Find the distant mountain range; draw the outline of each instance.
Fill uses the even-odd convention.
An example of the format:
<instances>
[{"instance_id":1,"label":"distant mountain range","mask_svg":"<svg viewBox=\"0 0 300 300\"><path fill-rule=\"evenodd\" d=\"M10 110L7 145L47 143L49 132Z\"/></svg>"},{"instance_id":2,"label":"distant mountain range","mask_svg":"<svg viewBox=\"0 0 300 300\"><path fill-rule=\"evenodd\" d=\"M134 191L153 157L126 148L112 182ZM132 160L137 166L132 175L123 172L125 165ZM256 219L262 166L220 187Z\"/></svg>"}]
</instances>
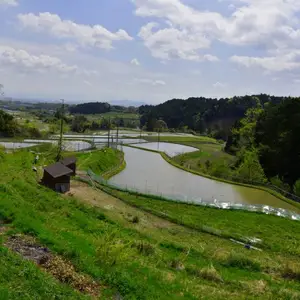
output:
<instances>
[{"instance_id":1,"label":"distant mountain range","mask_svg":"<svg viewBox=\"0 0 300 300\"><path fill-rule=\"evenodd\" d=\"M137 107L144 105L146 105L146 103L141 101L127 100L118 100L106 101L102 101L96 100L98 101L66 101L67 104L79 104L91 102L107 102L112 105L114 105L128 107L130 106ZM33 99L27 98L7 97L3 97L2 100L11 101L20 101L24 103L61 103L56 99L57 100L47 99Z\"/></svg>"},{"instance_id":2,"label":"distant mountain range","mask_svg":"<svg viewBox=\"0 0 300 300\"><path fill-rule=\"evenodd\" d=\"M131 106L138 107L143 105L147 105L146 104L145 102L129 100L112 100L114 101L110 101L108 102L112 105L124 106L127 107Z\"/></svg>"}]
</instances>

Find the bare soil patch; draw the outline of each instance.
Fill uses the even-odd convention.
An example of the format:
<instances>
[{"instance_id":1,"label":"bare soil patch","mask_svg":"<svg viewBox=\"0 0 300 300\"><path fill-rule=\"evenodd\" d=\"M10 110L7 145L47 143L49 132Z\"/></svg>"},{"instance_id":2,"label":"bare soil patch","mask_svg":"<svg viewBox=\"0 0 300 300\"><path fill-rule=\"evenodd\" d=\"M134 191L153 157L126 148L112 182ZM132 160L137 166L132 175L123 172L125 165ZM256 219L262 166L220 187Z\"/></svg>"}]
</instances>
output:
<instances>
[{"instance_id":1,"label":"bare soil patch","mask_svg":"<svg viewBox=\"0 0 300 300\"><path fill-rule=\"evenodd\" d=\"M100 295L100 284L94 281L91 277L77 272L72 264L66 260L61 257L54 254L49 249L38 244L34 238L29 236L19 235L15 235L9 237L5 245L7 247L11 250L21 255L24 259L29 260L33 262L39 266L45 271L50 274L58 280L63 283L68 284L80 292L88 294L92 296L99 297Z\"/></svg>"}]
</instances>

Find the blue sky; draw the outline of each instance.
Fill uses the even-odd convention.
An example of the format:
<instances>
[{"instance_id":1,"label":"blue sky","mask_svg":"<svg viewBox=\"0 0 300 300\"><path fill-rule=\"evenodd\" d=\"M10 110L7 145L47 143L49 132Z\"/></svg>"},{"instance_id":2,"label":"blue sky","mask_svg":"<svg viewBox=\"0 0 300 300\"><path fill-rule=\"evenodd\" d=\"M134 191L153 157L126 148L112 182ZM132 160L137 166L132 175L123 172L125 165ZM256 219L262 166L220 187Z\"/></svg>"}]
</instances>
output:
<instances>
[{"instance_id":1,"label":"blue sky","mask_svg":"<svg viewBox=\"0 0 300 300\"><path fill-rule=\"evenodd\" d=\"M172 98L185 98L192 96L223 97L256 93L267 93L279 95L300 95L300 25L299 21L300 1L296 0L88 0L53 0L49 1L27 0L0 0L0 83L4 84L6 96L55 99L64 98L68 101L107 101L128 99L156 104Z\"/></svg>"}]
</instances>

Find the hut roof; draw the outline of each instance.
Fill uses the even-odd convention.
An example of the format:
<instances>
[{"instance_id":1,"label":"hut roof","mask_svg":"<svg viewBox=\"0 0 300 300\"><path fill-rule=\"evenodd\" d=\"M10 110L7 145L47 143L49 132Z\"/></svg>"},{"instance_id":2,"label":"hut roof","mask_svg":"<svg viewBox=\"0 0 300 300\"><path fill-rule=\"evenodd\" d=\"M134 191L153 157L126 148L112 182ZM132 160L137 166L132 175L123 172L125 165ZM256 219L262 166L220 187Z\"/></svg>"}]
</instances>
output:
<instances>
[{"instance_id":1,"label":"hut roof","mask_svg":"<svg viewBox=\"0 0 300 300\"><path fill-rule=\"evenodd\" d=\"M67 175L71 175L73 172L72 170L62 164L62 163L59 162L54 164L47 167L43 169L54 178L56 178Z\"/></svg>"},{"instance_id":2,"label":"hut roof","mask_svg":"<svg viewBox=\"0 0 300 300\"><path fill-rule=\"evenodd\" d=\"M66 166L67 165L71 164L76 163L77 159L76 157L68 157L62 160L61 161L62 164Z\"/></svg>"}]
</instances>

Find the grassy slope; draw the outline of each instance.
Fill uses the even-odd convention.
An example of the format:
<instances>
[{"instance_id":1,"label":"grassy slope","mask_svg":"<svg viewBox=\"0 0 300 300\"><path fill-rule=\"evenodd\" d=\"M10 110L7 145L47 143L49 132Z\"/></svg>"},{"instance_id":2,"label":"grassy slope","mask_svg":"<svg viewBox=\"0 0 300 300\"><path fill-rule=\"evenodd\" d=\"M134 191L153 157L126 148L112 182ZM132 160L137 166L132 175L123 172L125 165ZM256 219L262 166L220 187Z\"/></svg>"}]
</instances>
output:
<instances>
[{"instance_id":1,"label":"grassy slope","mask_svg":"<svg viewBox=\"0 0 300 300\"><path fill-rule=\"evenodd\" d=\"M287 263L298 261L300 223L273 217L241 212L232 212L190 207L167 202L159 202L118 192L117 196L125 199L135 205L151 210L156 213L171 215L174 220L183 217L182 223L187 224L192 223L195 227L205 225L238 233L257 236L261 230L261 235L264 239L263 252L249 251L223 238L171 224L163 225L163 221L146 225L141 217L137 224L121 219L126 217L127 208L123 207L118 219L114 217L116 204L112 207L99 207L95 208L77 201L75 197L67 196L63 197L37 184L31 169L32 155L26 152L6 156L4 161L0 162L0 167L3 173L0 179L0 215L10 221L15 232L21 232L34 235L42 243L54 251L70 260L79 272L88 274L108 286L103 295L111 294L117 290L128 299L195 299L275 299L291 299L300 295L299 268L292 271L281 273ZM62 294L63 286L56 282L50 280L33 265L23 262L16 256L11 260L12 253L1 256L1 266L7 266L11 276L0 279L0 291L4 294L18 292L21 281L23 295L29 299L47 298L51 291L52 298L65 299ZM284 280L281 275L290 275L298 280ZM140 209L133 209L131 215L141 215ZM89 201L94 201L95 196L84 193ZM29 271L23 273L23 264L30 265ZM1 276L7 269L0 268ZM277 235L274 245L270 244ZM40 289L33 291L36 284ZM281 237L285 243L279 243ZM183 266L184 270L175 270ZM103 199L101 195L99 202Z\"/></svg>"},{"instance_id":2,"label":"grassy slope","mask_svg":"<svg viewBox=\"0 0 300 300\"><path fill-rule=\"evenodd\" d=\"M36 267L31 262L25 261L19 256L10 252L4 247L0 246L0 299L54 299L54 295L58 299L87 299L87 297L75 292L68 286L59 283L50 276L44 273Z\"/></svg>"},{"instance_id":3,"label":"grassy slope","mask_svg":"<svg viewBox=\"0 0 300 300\"><path fill-rule=\"evenodd\" d=\"M78 161L77 168L81 170L86 170L91 169L95 173L100 175L104 175L109 174L119 167L123 163L124 159L124 154L120 151L109 148L105 148L100 150L89 153L85 153L77 154Z\"/></svg>"},{"instance_id":4,"label":"grassy slope","mask_svg":"<svg viewBox=\"0 0 300 300\"><path fill-rule=\"evenodd\" d=\"M209 137L203 136L176 136L172 135L174 136L160 136L160 141L162 142L181 143L179 144L186 143L194 143L196 146L196 144L205 143L210 143L215 144L217 143L215 139ZM152 136L143 136L143 139L145 139L150 142L156 142L158 139L158 135L156 134Z\"/></svg>"},{"instance_id":5,"label":"grassy slope","mask_svg":"<svg viewBox=\"0 0 300 300\"><path fill-rule=\"evenodd\" d=\"M126 165L124 159L124 154L120 151L109 148L105 148L103 149L84 153L76 152L68 152L62 153L63 157L76 156L78 160L77 163L77 169L86 171L90 169L95 173L103 176L106 178L113 176L117 171L121 171ZM42 144L32 147L27 150L32 150L36 152L41 153L39 163L43 166L48 164L54 162L57 152L57 147L52 144Z\"/></svg>"},{"instance_id":6,"label":"grassy slope","mask_svg":"<svg viewBox=\"0 0 300 300\"><path fill-rule=\"evenodd\" d=\"M255 237L263 240L263 246L267 249L284 254L289 253L293 255L300 255L300 222L290 220L274 216L269 216L264 214L241 211L236 211L232 210L226 211L219 209L205 207L156 199L147 196L135 195L131 193L113 190L107 187L103 187L104 190L115 196L123 199L130 204L159 215L180 224L205 232L211 232L226 238L237 238L242 239L246 237ZM283 238L286 242L282 243Z\"/></svg>"}]
</instances>

